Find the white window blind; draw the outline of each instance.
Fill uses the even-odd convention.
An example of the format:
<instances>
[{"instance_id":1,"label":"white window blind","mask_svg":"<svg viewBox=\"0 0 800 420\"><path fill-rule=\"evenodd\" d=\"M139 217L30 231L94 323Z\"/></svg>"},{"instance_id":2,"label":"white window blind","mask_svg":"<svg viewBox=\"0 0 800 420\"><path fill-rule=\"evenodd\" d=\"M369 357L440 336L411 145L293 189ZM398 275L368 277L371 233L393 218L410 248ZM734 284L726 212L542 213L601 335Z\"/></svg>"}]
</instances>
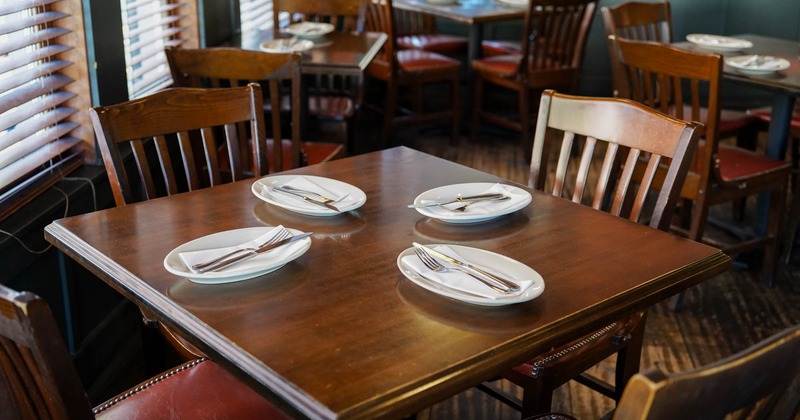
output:
<instances>
[{"instance_id":1,"label":"white window blind","mask_svg":"<svg viewBox=\"0 0 800 420\"><path fill-rule=\"evenodd\" d=\"M56 10L51 6L61 0L40 0L10 1L2 0L0 4L0 204L5 204L9 200L15 200L35 187L41 189L43 184L50 185L52 180L80 163L80 140L73 135L79 124L68 120L77 110L65 104L76 95L64 88L75 81L63 72L74 64L61 58L61 54L74 47L59 42L75 38L67 36L72 32L59 24L70 18L68 13Z\"/></svg>"},{"instance_id":2,"label":"white window blind","mask_svg":"<svg viewBox=\"0 0 800 420\"><path fill-rule=\"evenodd\" d=\"M273 10L272 0L240 0L240 9L241 29L242 33L246 33L261 30L269 30L272 28Z\"/></svg>"},{"instance_id":3,"label":"white window blind","mask_svg":"<svg viewBox=\"0 0 800 420\"><path fill-rule=\"evenodd\" d=\"M185 29L182 25L181 2L176 0L121 0L124 44L128 85L128 94L131 99L143 96L169 86L172 82L168 65L164 52L165 47L182 45L181 33Z\"/></svg>"}]
</instances>

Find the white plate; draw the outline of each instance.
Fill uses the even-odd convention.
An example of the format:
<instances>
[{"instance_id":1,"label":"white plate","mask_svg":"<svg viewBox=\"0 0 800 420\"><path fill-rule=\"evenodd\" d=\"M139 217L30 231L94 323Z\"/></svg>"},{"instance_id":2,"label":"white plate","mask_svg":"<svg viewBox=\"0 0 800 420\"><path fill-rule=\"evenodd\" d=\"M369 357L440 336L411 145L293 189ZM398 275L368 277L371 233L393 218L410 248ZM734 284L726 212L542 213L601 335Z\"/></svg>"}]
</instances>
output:
<instances>
[{"instance_id":1,"label":"white plate","mask_svg":"<svg viewBox=\"0 0 800 420\"><path fill-rule=\"evenodd\" d=\"M442 5L455 4L456 2L456 0L426 0L427 3L437 5Z\"/></svg>"},{"instance_id":2,"label":"white plate","mask_svg":"<svg viewBox=\"0 0 800 420\"><path fill-rule=\"evenodd\" d=\"M495 0L502 5L509 6L517 8L525 8L529 5L529 0Z\"/></svg>"},{"instance_id":3,"label":"white plate","mask_svg":"<svg viewBox=\"0 0 800 420\"><path fill-rule=\"evenodd\" d=\"M287 38L281 39L266 41L262 42L259 47L262 51L270 53L304 52L314 47L314 42L309 40L292 39Z\"/></svg>"},{"instance_id":4,"label":"white plate","mask_svg":"<svg viewBox=\"0 0 800 420\"><path fill-rule=\"evenodd\" d=\"M307 38L309 39L322 37L331 32L335 29L334 25L329 23L311 22L300 22L287 26L286 30L288 33L301 38Z\"/></svg>"},{"instance_id":5,"label":"white plate","mask_svg":"<svg viewBox=\"0 0 800 420\"><path fill-rule=\"evenodd\" d=\"M259 198L269 203L287 210L301 214L313 216L333 216L360 208L366 201L366 194L359 188L337 180L323 177L307 175L276 175L262 178L254 182L251 188L252 192ZM288 194L274 191L274 186L282 186L298 179L302 178L323 190L318 193L328 192L335 197L347 196L343 201L333 204L342 211L338 212L330 209L305 202L301 198Z\"/></svg>"},{"instance_id":6,"label":"white plate","mask_svg":"<svg viewBox=\"0 0 800 420\"><path fill-rule=\"evenodd\" d=\"M723 36L706 34L691 34L686 37L688 41L705 49L722 52L733 51L738 51L744 49L753 47L753 43L747 40Z\"/></svg>"},{"instance_id":7,"label":"white plate","mask_svg":"<svg viewBox=\"0 0 800 420\"><path fill-rule=\"evenodd\" d=\"M421 204L432 201L442 201L459 196L480 195L501 188L503 192L512 196L511 200L500 202L476 204L475 207L490 204L490 211L478 212L466 211L462 213L453 212L441 207L426 207L416 208L417 211L426 216L448 223L476 223L490 220L514 212L523 208L531 202L531 195L523 189L511 185L492 183L467 183L449 185L436 188L424 192L415 198L414 204Z\"/></svg>"},{"instance_id":8,"label":"white plate","mask_svg":"<svg viewBox=\"0 0 800 420\"><path fill-rule=\"evenodd\" d=\"M500 306L514 304L529 301L539 296L543 293L545 285L542 276L534 270L518 261L496 253L476 248L453 245L446 245L466 260L479 266L484 267L503 274L512 279L523 279L530 280L534 283L523 293L519 295L492 299L469 295L445 287L419 276L419 274L402 262L403 257L415 255L413 246L405 250L397 257L397 264L402 274L417 285L437 294L450 298L472 304L487 306ZM442 246L439 244L425 244L429 247Z\"/></svg>"},{"instance_id":9,"label":"white plate","mask_svg":"<svg viewBox=\"0 0 800 420\"><path fill-rule=\"evenodd\" d=\"M769 74L786 69L790 67L790 62L787 60L779 57L765 56L767 59L762 65L755 65L756 55L744 55L741 56L726 58L725 63L743 73L757 75Z\"/></svg>"},{"instance_id":10,"label":"white plate","mask_svg":"<svg viewBox=\"0 0 800 420\"><path fill-rule=\"evenodd\" d=\"M266 253L257 256L219 272L193 273L186 267L180 258L179 253L238 245L254 239L269 232L274 227L252 227L214 233L191 241L177 247L166 256L163 263L166 270L173 274L187 278L193 282L205 284L219 284L240 281L263 275L276 270L305 253L311 245L310 238L300 239L297 243L303 245L289 255L279 259L274 258L274 254ZM294 235L303 232L293 229L287 229Z\"/></svg>"}]
</instances>

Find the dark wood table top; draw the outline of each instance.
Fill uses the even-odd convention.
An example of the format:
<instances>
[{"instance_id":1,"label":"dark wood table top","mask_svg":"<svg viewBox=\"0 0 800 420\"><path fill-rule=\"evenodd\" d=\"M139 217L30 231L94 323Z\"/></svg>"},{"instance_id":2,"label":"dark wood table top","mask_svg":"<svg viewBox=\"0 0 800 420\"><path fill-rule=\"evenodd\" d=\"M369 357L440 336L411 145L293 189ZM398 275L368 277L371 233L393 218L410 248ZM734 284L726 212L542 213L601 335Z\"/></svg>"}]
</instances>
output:
<instances>
[{"instance_id":1,"label":"dark wood table top","mask_svg":"<svg viewBox=\"0 0 800 420\"><path fill-rule=\"evenodd\" d=\"M393 0L393 6L400 9L417 11L461 23L469 25L509 20L520 19L525 17L526 9L523 7L518 7L510 6L494 0L464 0L447 4L439 4L431 3L426 0Z\"/></svg>"},{"instance_id":2,"label":"dark wood table top","mask_svg":"<svg viewBox=\"0 0 800 420\"><path fill-rule=\"evenodd\" d=\"M360 75L380 50L388 38L385 33L377 32L350 33L334 32L327 35L313 48L303 53L302 72L306 74L327 74ZM272 29L252 33L234 42L237 45L244 49L253 50L260 50L260 43L274 39Z\"/></svg>"},{"instance_id":3,"label":"dark wood table top","mask_svg":"<svg viewBox=\"0 0 800 420\"><path fill-rule=\"evenodd\" d=\"M506 182L510 181L407 148L400 147L285 172L331 177L359 187L369 197L360 209L334 217L306 217L270 206L253 195L250 180L55 221L44 230L48 240L134 302L150 308L161 322L182 332L194 344L263 393L293 412L316 418L369 418L406 416L490 378L545 350L601 327L630 312L640 310L726 270L731 260L718 250L538 192L526 208L493 221L470 225L443 224L406 207L421 192L444 185L468 182ZM415 241L425 244L450 243L492 250L527 264L544 276L545 292L533 301L502 307L473 306L436 295L411 283L398 270L395 258ZM315 233L311 247L304 255L275 272L246 281L216 285L199 285L166 272L161 262L172 249L188 241L223 230L279 224Z\"/></svg>"},{"instance_id":4,"label":"dark wood table top","mask_svg":"<svg viewBox=\"0 0 800 420\"><path fill-rule=\"evenodd\" d=\"M725 78L753 85L796 93L800 93L800 42L751 34L739 34L732 37L747 40L753 43L752 47L740 51L719 53L727 57L743 55L767 55L784 58L789 61L790 65L788 69L770 74L759 75L745 74L732 67L725 65L723 69ZM706 52L710 51L688 42L680 42L676 45L692 50Z\"/></svg>"}]
</instances>

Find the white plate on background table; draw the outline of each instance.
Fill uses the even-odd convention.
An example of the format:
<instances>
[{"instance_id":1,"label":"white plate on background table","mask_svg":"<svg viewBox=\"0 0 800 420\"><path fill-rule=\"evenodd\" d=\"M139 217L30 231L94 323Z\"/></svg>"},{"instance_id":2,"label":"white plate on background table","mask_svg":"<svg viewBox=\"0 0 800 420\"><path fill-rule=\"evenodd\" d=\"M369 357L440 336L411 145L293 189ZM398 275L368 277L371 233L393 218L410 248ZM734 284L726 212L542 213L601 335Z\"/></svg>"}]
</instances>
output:
<instances>
[{"instance_id":1,"label":"white plate on background table","mask_svg":"<svg viewBox=\"0 0 800 420\"><path fill-rule=\"evenodd\" d=\"M778 57L762 55L765 60L759 64L756 61L759 56L753 55L742 55L744 56L729 57L725 59L725 64L736 69L742 73L756 75L764 75L787 69L791 66L788 60Z\"/></svg>"},{"instance_id":2,"label":"white plate on background table","mask_svg":"<svg viewBox=\"0 0 800 420\"><path fill-rule=\"evenodd\" d=\"M498 3L505 6L509 6L517 8L526 8L529 4L529 0L494 0Z\"/></svg>"},{"instance_id":3,"label":"white plate on background table","mask_svg":"<svg viewBox=\"0 0 800 420\"><path fill-rule=\"evenodd\" d=\"M427 3L437 5L444 5L455 4L456 2L456 0L426 0Z\"/></svg>"},{"instance_id":4,"label":"white plate on background table","mask_svg":"<svg viewBox=\"0 0 800 420\"><path fill-rule=\"evenodd\" d=\"M481 183L472 183L456 184L439 187L426 191L416 197L413 204L420 204L445 200L460 196L478 195L488 193L501 192L510 196L510 200L504 201L475 203L467 211L460 213L454 212L450 209L464 204L455 203L447 206L420 207L415 209L421 214L447 223L477 223L491 220L504 215L512 213L525 207L531 202L532 196L525 190L511 185L487 182Z\"/></svg>"},{"instance_id":5,"label":"white plate on background table","mask_svg":"<svg viewBox=\"0 0 800 420\"><path fill-rule=\"evenodd\" d=\"M335 216L361 207L366 201L366 194L360 189L347 183L333 179L309 175L275 175L262 178L254 182L251 188L252 192L259 198L274 205L296 213L313 216ZM275 191L273 187L287 185L317 192L333 198L346 197L333 205L340 209L340 213L331 209L305 202L302 198L286 193Z\"/></svg>"},{"instance_id":6,"label":"white plate on background table","mask_svg":"<svg viewBox=\"0 0 800 420\"><path fill-rule=\"evenodd\" d=\"M709 50L721 52L738 51L743 49L750 48L753 46L752 42L742 39L724 36L705 34L691 34L686 36L686 40L702 48Z\"/></svg>"},{"instance_id":7,"label":"white plate on background table","mask_svg":"<svg viewBox=\"0 0 800 420\"><path fill-rule=\"evenodd\" d=\"M334 31L335 27L333 24L321 22L300 22L287 26L286 32L297 37L310 39L322 37Z\"/></svg>"},{"instance_id":8,"label":"white plate on background table","mask_svg":"<svg viewBox=\"0 0 800 420\"><path fill-rule=\"evenodd\" d=\"M534 299L543 293L545 286L544 280L540 274L526 265L518 261L496 253L476 248L454 245L446 245L466 261L500 274L512 281L527 280L533 282L523 293L513 296L492 298L469 295L442 285L434 281L424 278L416 271L403 261L404 257L417 258L413 247L407 249L400 253L397 259L397 264L402 274L412 282L425 289L442 296L468 303L485 306L500 306L521 303ZM426 244L427 247L437 248L444 245Z\"/></svg>"},{"instance_id":9,"label":"white plate on background table","mask_svg":"<svg viewBox=\"0 0 800 420\"><path fill-rule=\"evenodd\" d=\"M290 253L277 253L267 252L231 266L218 272L194 273L186 267L179 255L180 253L233 246L239 245L255 239L269 232L275 227L251 227L214 233L188 242L177 247L166 256L163 263L166 270L175 275L187 278L193 282L205 284L218 284L236 282L260 276L276 270L304 254L311 245L311 238L305 238L283 246L292 248ZM302 233L298 230L287 228L294 235Z\"/></svg>"},{"instance_id":10,"label":"white plate on background table","mask_svg":"<svg viewBox=\"0 0 800 420\"><path fill-rule=\"evenodd\" d=\"M310 40L286 38L282 39L271 40L262 42L259 47L262 51L270 53L278 53L301 52L309 50L315 46L314 42Z\"/></svg>"}]
</instances>

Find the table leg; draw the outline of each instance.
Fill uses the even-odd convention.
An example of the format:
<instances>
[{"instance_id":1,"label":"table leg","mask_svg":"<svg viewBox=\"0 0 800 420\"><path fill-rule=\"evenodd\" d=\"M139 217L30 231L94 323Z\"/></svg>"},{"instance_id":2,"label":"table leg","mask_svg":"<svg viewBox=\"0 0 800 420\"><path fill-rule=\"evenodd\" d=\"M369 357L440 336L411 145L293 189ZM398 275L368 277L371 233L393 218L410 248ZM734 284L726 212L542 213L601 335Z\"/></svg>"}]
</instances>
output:
<instances>
[{"instance_id":1,"label":"table leg","mask_svg":"<svg viewBox=\"0 0 800 420\"><path fill-rule=\"evenodd\" d=\"M771 113L771 118L765 150L765 155L775 159L784 159L790 131L790 126L795 99L795 96L787 92L775 93L772 104ZM769 206L769 193L760 194L758 201L758 230L759 234L764 234L767 229L767 218ZM800 193L796 186L791 187L795 189L795 193Z\"/></svg>"}]
</instances>

